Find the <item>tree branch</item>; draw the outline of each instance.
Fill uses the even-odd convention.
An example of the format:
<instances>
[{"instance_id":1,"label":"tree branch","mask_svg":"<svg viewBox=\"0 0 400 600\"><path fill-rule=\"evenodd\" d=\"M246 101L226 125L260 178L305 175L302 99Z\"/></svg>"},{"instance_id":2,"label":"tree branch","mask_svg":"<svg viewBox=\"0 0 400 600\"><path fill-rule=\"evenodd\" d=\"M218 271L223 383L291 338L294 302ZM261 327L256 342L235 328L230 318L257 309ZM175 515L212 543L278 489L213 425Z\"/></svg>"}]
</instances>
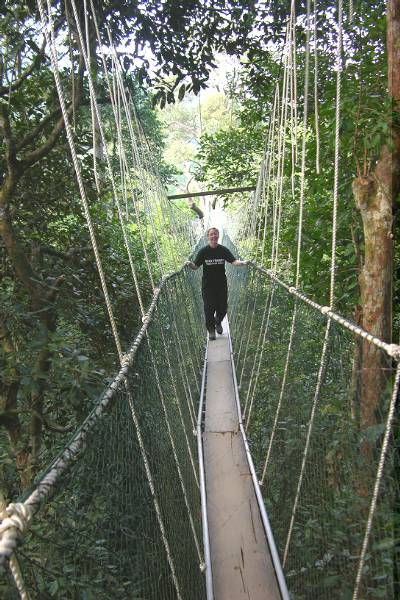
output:
<instances>
[{"instance_id":1,"label":"tree branch","mask_svg":"<svg viewBox=\"0 0 400 600\"><path fill-rule=\"evenodd\" d=\"M21 437L21 425L18 414L12 414L16 411L17 405L17 395L20 383L20 378L18 370L13 360L13 365L9 370L9 375L4 374L0 383L0 407L3 414L11 414L6 423L3 423L7 431L13 450L15 449ZM10 334L3 320L0 317L0 340L5 356L10 358L15 352L13 342Z\"/></svg>"},{"instance_id":2,"label":"tree branch","mask_svg":"<svg viewBox=\"0 0 400 600\"><path fill-rule=\"evenodd\" d=\"M45 47L45 41L43 41L41 48L37 48L37 53L32 62L23 72L20 77L8 86L0 85L0 96L4 96L8 95L11 91L15 91L19 89L24 82L33 72L33 71L39 67L45 55L44 51Z\"/></svg>"},{"instance_id":3,"label":"tree branch","mask_svg":"<svg viewBox=\"0 0 400 600\"><path fill-rule=\"evenodd\" d=\"M31 152L27 152L21 160L22 165L25 169L31 166L47 155L57 143L59 136L65 125L64 118L62 115L55 125L52 131L45 142L40 146ZM77 83L75 96L67 110L67 116L70 117L75 109L79 106L82 98L84 66L82 56L81 58L76 80Z\"/></svg>"},{"instance_id":4,"label":"tree branch","mask_svg":"<svg viewBox=\"0 0 400 600\"><path fill-rule=\"evenodd\" d=\"M35 126L33 130L28 133L20 142L16 144L16 148L17 152L21 150L25 147L30 143L34 141L35 139L41 132L46 126L49 123L55 118L59 116L62 108L58 107L48 114Z\"/></svg>"}]
</instances>

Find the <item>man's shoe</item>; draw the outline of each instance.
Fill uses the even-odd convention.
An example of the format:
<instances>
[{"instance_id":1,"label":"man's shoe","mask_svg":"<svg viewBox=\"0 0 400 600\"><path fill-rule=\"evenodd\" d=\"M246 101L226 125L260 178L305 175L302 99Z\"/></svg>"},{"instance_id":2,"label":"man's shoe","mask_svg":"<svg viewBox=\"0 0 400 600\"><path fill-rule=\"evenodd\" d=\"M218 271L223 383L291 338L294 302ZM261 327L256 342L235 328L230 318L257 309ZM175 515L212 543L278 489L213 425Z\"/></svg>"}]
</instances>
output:
<instances>
[{"instance_id":1,"label":"man's shoe","mask_svg":"<svg viewBox=\"0 0 400 600\"><path fill-rule=\"evenodd\" d=\"M221 335L222 333L223 335L223 328L221 323L216 322L216 332Z\"/></svg>"},{"instance_id":2,"label":"man's shoe","mask_svg":"<svg viewBox=\"0 0 400 600\"><path fill-rule=\"evenodd\" d=\"M212 330L208 330L209 336L209 340L212 341L216 339L215 331L213 328Z\"/></svg>"}]
</instances>

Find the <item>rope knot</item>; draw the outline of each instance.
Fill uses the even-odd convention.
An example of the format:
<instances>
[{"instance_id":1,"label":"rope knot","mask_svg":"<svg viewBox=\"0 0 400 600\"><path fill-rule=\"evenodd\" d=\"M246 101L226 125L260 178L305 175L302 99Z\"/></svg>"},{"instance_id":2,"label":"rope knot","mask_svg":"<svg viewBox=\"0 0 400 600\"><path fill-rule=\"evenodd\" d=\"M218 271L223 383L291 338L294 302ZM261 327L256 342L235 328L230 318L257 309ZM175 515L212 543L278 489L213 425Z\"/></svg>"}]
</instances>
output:
<instances>
[{"instance_id":1,"label":"rope knot","mask_svg":"<svg viewBox=\"0 0 400 600\"><path fill-rule=\"evenodd\" d=\"M291 294L295 294L297 291L297 289L293 286L292 286L288 288L288 290Z\"/></svg>"},{"instance_id":2,"label":"rope knot","mask_svg":"<svg viewBox=\"0 0 400 600\"><path fill-rule=\"evenodd\" d=\"M121 365L122 367L129 364L129 355L126 353L122 355L121 360Z\"/></svg>"},{"instance_id":3,"label":"rope knot","mask_svg":"<svg viewBox=\"0 0 400 600\"><path fill-rule=\"evenodd\" d=\"M27 528L31 515L31 510L27 506L22 503L10 503L0 514L0 534L2 534L7 530L11 528L17 528L21 533Z\"/></svg>"},{"instance_id":4,"label":"rope knot","mask_svg":"<svg viewBox=\"0 0 400 600\"><path fill-rule=\"evenodd\" d=\"M321 307L321 313L325 315L327 315L330 310L331 310L329 306L325 306Z\"/></svg>"},{"instance_id":5,"label":"rope knot","mask_svg":"<svg viewBox=\"0 0 400 600\"><path fill-rule=\"evenodd\" d=\"M388 352L391 357L398 361L400 360L400 345L394 344L393 343L388 345Z\"/></svg>"}]
</instances>

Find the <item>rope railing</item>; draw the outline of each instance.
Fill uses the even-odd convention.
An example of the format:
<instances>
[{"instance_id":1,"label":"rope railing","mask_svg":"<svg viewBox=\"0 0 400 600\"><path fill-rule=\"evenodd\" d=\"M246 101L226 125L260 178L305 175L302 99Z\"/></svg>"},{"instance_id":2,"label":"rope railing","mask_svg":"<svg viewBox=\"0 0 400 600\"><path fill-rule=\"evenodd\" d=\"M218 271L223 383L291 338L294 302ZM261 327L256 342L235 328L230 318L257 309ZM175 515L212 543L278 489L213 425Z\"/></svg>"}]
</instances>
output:
<instances>
[{"instance_id":1,"label":"rope railing","mask_svg":"<svg viewBox=\"0 0 400 600\"><path fill-rule=\"evenodd\" d=\"M122 367L95 407L26 498L11 504L2 511L0 529L0 564L3 570L13 566L13 575L20 573L15 585L22 597L43 597L50 594L67 597L90 593L99 598L143 596L149 598L205 598L205 588L198 475L193 460L196 450L191 411L198 411L201 370L195 378L191 363L201 364L205 338L196 296L200 291L197 273L183 269L164 278L156 289L144 322L129 351L124 357ZM190 328L191 339L180 355L178 343ZM183 293L187 311L172 311L172 304L179 307ZM172 376L169 368L165 370L166 352L174 371ZM188 401L188 386L191 391L193 408Z\"/></svg>"},{"instance_id":2,"label":"rope railing","mask_svg":"<svg viewBox=\"0 0 400 600\"><path fill-rule=\"evenodd\" d=\"M400 347L380 340L329 308L317 304L297 289L286 284L271 271L251 263L244 270L229 269L228 282L230 292L232 341L238 373L242 373L240 394L250 448L290 593L298 599L321 598L396 598L400 584L396 549L399 532L398 526L399 486L395 408L399 392ZM376 368L375 376L381 383L379 397L370 394L360 384L366 368ZM363 365L362 356L375 348L375 367ZM367 403L374 403L373 419L366 419ZM243 340L250 340L247 353L239 352ZM248 300L248 294L254 295L252 304ZM295 326L291 317L296 309Z\"/></svg>"}]
</instances>

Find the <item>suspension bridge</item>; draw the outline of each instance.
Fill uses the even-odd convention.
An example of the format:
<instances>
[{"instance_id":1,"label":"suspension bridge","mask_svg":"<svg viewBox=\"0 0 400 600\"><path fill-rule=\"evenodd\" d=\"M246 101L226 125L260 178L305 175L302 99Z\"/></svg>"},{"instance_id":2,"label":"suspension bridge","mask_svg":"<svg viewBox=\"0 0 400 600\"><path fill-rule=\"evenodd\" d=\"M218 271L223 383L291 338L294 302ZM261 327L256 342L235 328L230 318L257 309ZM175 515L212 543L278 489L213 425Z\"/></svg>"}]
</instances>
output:
<instances>
[{"instance_id":1,"label":"suspension bridge","mask_svg":"<svg viewBox=\"0 0 400 600\"><path fill-rule=\"evenodd\" d=\"M240 270L228 265L229 311L222 336L208 343L203 322L200 275L181 265L205 243L203 228L216 221L212 212L203 226L179 215L163 190L132 101L125 86L117 52L109 38L110 54L101 58L117 134L119 169L113 168L92 75L91 62L74 0L71 6L84 57L95 143L101 142L105 154L101 163L93 150L93 178L98 190L106 177L118 215L143 324L129 349L123 349L89 207L88 193L69 113L50 3L38 0L44 36L48 47L80 195L120 368L88 416L22 498L2 507L0 515L0 561L7 598L125 598L198 600L271 599L337 599L396 598L399 589L398 554L398 458L396 454L395 410L400 380L400 347L381 340L335 311L335 272L340 140L339 133L341 70L337 71L336 145L332 199L330 278L327 305L320 305L301 292L301 257L306 169L308 75L305 81L301 148L294 143L294 130L300 126L296 111L295 26L294 2L288 20L282 79L277 84L258 184L239 220L224 223L223 244L251 261ZM285 193L283 166L289 154L292 158L292 176L289 186L298 206L298 246L294 281L287 281L280 268L280 229ZM354 382L365 374L355 357L359 348L375 357L372 377L381 383L373 427L361 432L354 414ZM145 277L139 278L129 238L131 222L138 227L147 269ZM335 27L339 65L342 51L341 2ZM96 28L98 47L102 47L92 0L85 2L89 22ZM149 307L143 301L143 286L152 286L153 296ZM307 17L307 67L312 17L309 5Z\"/></svg>"}]
</instances>

